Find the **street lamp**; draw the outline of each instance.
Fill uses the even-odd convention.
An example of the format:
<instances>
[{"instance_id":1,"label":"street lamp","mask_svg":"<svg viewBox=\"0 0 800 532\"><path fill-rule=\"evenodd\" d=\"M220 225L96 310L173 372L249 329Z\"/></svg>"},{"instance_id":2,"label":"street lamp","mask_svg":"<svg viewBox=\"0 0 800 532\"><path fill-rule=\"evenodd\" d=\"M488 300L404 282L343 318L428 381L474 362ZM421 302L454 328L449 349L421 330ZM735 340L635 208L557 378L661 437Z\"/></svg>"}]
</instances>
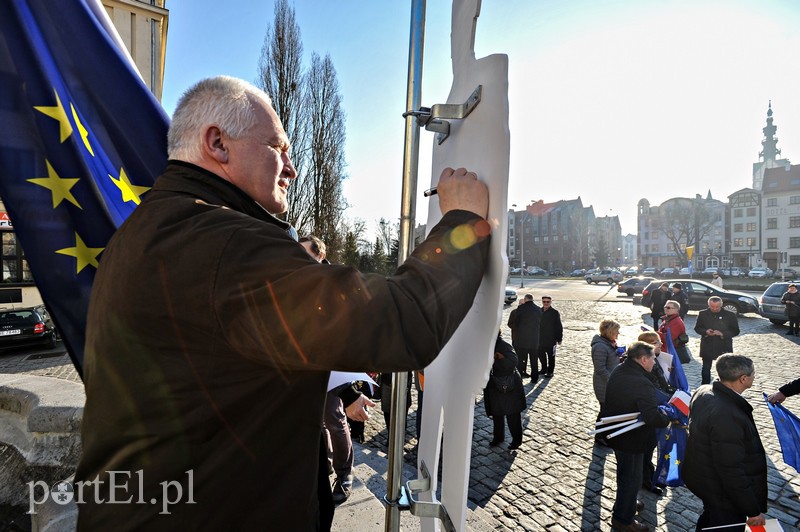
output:
<instances>
[{"instance_id":1,"label":"street lamp","mask_svg":"<svg viewBox=\"0 0 800 532\"><path fill-rule=\"evenodd\" d=\"M521 257L520 264L520 288L524 288L524 272L525 274L524 260L524 213L521 218L520 225L520 253ZM512 204L512 207L516 208L518 206L516 204Z\"/></svg>"}]
</instances>

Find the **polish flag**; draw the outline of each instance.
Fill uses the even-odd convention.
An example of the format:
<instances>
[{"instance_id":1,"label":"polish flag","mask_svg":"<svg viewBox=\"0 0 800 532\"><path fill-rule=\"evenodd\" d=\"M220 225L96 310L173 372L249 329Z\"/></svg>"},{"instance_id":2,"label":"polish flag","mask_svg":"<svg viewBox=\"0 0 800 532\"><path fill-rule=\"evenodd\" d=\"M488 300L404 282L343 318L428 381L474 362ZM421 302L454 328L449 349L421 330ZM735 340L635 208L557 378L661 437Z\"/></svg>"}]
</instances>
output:
<instances>
[{"instance_id":1,"label":"polish flag","mask_svg":"<svg viewBox=\"0 0 800 532\"><path fill-rule=\"evenodd\" d=\"M746 529L747 532L784 532L784 530L777 519L767 519L764 526L747 526Z\"/></svg>"},{"instance_id":2,"label":"polish flag","mask_svg":"<svg viewBox=\"0 0 800 532\"><path fill-rule=\"evenodd\" d=\"M690 395L686 392L682 390L677 390L673 395L669 401L669 403L675 405L684 415L689 416L689 404L691 399Z\"/></svg>"}]
</instances>

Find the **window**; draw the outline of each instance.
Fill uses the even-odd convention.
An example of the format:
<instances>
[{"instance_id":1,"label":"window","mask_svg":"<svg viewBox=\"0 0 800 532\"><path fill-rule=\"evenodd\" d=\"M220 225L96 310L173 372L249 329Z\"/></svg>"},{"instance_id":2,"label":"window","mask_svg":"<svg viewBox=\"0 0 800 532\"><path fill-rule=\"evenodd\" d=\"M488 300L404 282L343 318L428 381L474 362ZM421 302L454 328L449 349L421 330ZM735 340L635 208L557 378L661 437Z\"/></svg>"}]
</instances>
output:
<instances>
[{"instance_id":1,"label":"window","mask_svg":"<svg viewBox=\"0 0 800 532\"><path fill-rule=\"evenodd\" d=\"M750 247L754 247L757 246L757 239L754 237L748 237L746 240L746 245Z\"/></svg>"},{"instance_id":2,"label":"window","mask_svg":"<svg viewBox=\"0 0 800 532\"><path fill-rule=\"evenodd\" d=\"M777 247L777 238L768 238L767 241L767 249L776 249Z\"/></svg>"},{"instance_id":3,"label":"window","mask_svg":"<svg viewBox=\"0 0 800 532\"><path fill-rule=\"evenodd\" d=\"M747 232L754 232L757 230L756 223L748 223L747 226Z\"/></svg>"},{"instance_id":4,"label":"window","mask_svg":"<svg viewBox=\"0 0 800 532\"><path fill-rule=\"evenodd\" d=\"M743 247L744 243L744 242L743 238L738 238L734 239L734 246L737 247Z\"/></svg>"},{"instance_id":5,"label":"window","mask_svg":"<svg viewBox=\"0 0 800 532\"><path fill-rule=\"evenodd\" d=\"M777 207L778 205L778 203L777 198L769 198L767 201L767 207Z\"/></svg>"},{"instance_id":6,"label":"window","mask_svg":"<svg viewBox=\"0 0 800 532\"><path fill-rule=\"evenodd\" d=\"M743 209L739 208L734 210L734 217L739 218L741 218L743 215Z\"/></svg>"},{"instance_id":7,"label":"window","mask_svg":"<svg viewBox=\"0 0 800 532\"><path fill-rule=\"evenodd\" d=\"M756 208L754 207L751 207L747 208L747 216L756 216Z\"/></svg>"},{"instance_id":8,"label":"window","mask_svg":"<svg viewBox=\"0 0 800 532\"><path fill-rule=\"evenodd\" d=\"M777 229L777 218L768 218L767 221L767 229Z\"/></svg>"},{"instance_id":9,"label":"window","mask_svg":"<svg viewBox=\"0 0 800 532\"><path fill-rule=\"evenodd\" d=\"M649 250L649 245L647 244L645 244L644 247L644 252L647 253L651 250Z\"/></svg>"},{"instance_id":10,"label":"window","mask_svg":"<svg viewBox=\"0 0 800 532\"><path fill-rule=\"evenodd\" d=\"M10 231L2 231L2 282L9 283L22 283L20 282L32 283L33 279L22 249L19 245L14 232Z\"/></svg>"},{"instance_id":11,"label":"window","mask_svg":"<svg viewBox=\"0 0 800 532\"><path fill-rule=\"evenodd\" d=\"M734 224L734 232L742 232L743 230L743 224L741 223L736 223L738 224Z\"/></svg>"},{"instance_id":12,"label":"window","mask_svg":"<svg viewBox=\"0 0 800 532\"><path fill-rule=\"evenodd\" d=\"M789 219L789 227L792 228L800 227L800 216L791 216Z\"/></svg>"},{"instance_id":13,"label":"window","mask_svg":"<svg viewBox=\"0 0 800 532\"><path fill-rule=\"evenodd\" d=\"M790 196L790 200L789 203L793 205L796 204L800 204L800 196Z\"/></svg>"},{"instance_id":14,"label":"window","mask_svg":"<svg viewBox=\"0 0 800 532\"><path fill-rule=\"evenodd\" d=\"M800 266L800 255L790 255L789 258L789 265L792 266Z\"/></svg>"},{"instance_id":15,"label":"window","mask_svg":"<svg viewBox=\"0 0 800 532\"><path fill-rule=\"evenodd\" d=\"M789 248L800 248L800 237L790 237L789 242Z\"/></svg>"}]
</instances>

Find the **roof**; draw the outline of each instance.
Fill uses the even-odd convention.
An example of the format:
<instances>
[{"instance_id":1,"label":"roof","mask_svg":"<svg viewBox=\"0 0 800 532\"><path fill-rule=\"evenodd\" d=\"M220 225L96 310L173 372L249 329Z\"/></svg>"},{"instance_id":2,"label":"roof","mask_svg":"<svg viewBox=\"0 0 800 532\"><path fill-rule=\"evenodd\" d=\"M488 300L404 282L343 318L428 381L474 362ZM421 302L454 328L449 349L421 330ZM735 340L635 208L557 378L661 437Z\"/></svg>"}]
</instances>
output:
<instances>
[{"instance_id":1,"label":"roof","mask_svg":"<svg viewBox=\"0 0 800 532\"><path fill-rule=\"evenodd\" d=\"M800 191L800 165L788 165L774 168L769 168L765 170L762 186L762 193L765 195L794 191Z\"/></svg>"}]
</instances>

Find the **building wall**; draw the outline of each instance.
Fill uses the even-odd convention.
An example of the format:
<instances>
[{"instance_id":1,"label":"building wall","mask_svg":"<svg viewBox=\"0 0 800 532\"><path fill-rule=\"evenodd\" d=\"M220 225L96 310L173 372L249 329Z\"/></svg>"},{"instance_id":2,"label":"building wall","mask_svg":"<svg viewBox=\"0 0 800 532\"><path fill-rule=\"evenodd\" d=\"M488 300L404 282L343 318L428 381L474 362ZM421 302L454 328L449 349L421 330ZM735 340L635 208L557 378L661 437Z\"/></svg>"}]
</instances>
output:
<instances>
[{"instance_id":1,"label":"building wall","mask_svg":"<svg viewBox=\"0 0 800 532\"><path fill-rule=\"evenodd\" d=\"M162 96L169 12L165 7L165 0L101 0L111 20L134 61L145 83L160 102Z\"/></svg>"}]
</instances>

